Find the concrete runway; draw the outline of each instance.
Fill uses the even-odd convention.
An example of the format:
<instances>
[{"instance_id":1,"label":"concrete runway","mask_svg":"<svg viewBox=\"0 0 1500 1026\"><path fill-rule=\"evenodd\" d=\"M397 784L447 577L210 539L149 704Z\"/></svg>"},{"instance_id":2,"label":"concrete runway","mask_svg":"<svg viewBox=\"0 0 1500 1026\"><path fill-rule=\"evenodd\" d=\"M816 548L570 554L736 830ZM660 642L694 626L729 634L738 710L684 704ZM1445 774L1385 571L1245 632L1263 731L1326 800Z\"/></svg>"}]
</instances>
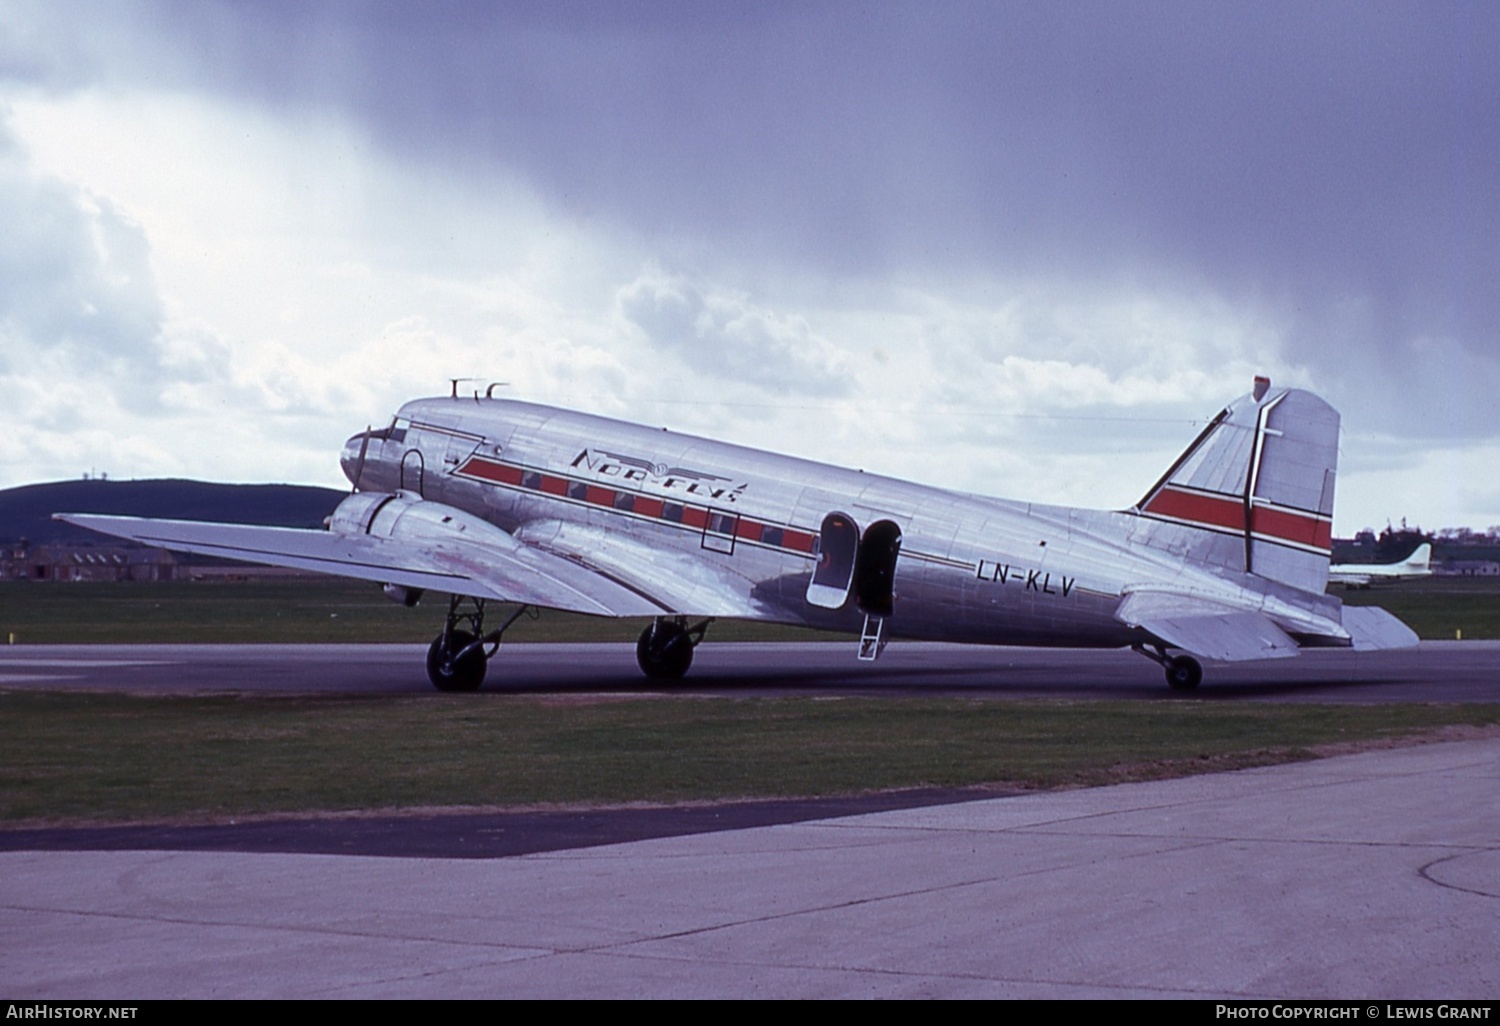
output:
<instances>
[{"instance_id":1,"label":"concrete runway","mask_svg":"<svg viewBox=\"0 0 1500 1026\"><path fill-rule=\"evenodd\" d=\"M858 663L850 643L706 643L698 649L688 678L670 687L647 681L636 667L632 644L525 644L504 646L491 662L485 692L674 692L701 694L909 694L1012 698L1049 697L1165 700L1173 698L1157 665L1131 652L989 647L894 642L876 664ZM0 647L0 686L174 692L218 691L289 692L434 693L425 678L423 645L25 645ZM1315 702L1500 701L1500 642L1425 642L1417 649L1369 653L1317 649L1289 659L1233 664L1208 664L1196 698Z\"/></svg>"},{"instance_id":2,"label":"concrete runway","mask_svg":"<svg viewBox=\"0 0 1500 1026\"><path fill-rule=\"evenodd\" d=\"M1036 795L505 858L461 860L184 852L16 852L0 854L0 991L12 999L231 997L1012 997L1342 998L1363 1004L1406 997L1490 1002L1500 995L1500 739L1428 745L1203 777Z\"/></svg>"}]
</instances>

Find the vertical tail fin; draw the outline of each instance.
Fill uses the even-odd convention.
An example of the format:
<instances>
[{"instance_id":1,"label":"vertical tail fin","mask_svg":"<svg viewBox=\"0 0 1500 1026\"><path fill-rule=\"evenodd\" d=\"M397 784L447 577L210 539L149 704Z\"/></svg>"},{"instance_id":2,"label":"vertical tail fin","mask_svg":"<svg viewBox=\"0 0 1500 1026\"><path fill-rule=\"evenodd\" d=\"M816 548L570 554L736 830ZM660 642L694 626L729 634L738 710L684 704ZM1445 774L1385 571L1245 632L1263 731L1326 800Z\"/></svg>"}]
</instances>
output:
<instances>
[{"instance_id":1,"label":"vertical tail fin","mask_svg":"<svg viewBox=\"0 0 1500 1026\"><path fill-rule=\"evenodd\" d=\"M1142 518L1134 538L1194 561L1253 574L1318 594L1326 589L1340 418L1322 398L1298 389L1271 389L1267 380L1258 378L1255 392L1236 400L1220 413L1131 512Z\"/></svg>"},{"instance_id":2,"label":"vertical tail fin","mask_svg":"<svg viewBox=\"0 0 1500 1026\"><path fill-rule=\"evenodd\" d=\"M1430 572L1430 563L1432 547L1430 543L1423 542L1401 565L1401 569L1414 574L1426 574Z\"/></svg>"}]
</instances>

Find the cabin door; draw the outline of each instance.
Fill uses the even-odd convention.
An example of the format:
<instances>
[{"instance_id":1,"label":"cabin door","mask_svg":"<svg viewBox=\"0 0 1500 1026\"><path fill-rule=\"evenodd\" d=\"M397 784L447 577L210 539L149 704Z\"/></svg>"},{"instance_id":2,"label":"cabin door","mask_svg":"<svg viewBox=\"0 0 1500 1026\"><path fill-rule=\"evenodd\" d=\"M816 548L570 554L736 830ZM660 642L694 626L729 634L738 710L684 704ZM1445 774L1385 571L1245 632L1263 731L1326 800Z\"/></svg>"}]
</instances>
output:
<instances>
[{"instance_id":1,"label":"cabin door","mask_svg":"<svg viewBox=\"0 0 1500 1026\"><path fill-rule=\"evenodd\" d=\"M825 515L820 529L817 562L807 589L806 600L811 605L828 609L840 609L847 602L854 579L856 562L860 543L860 533L857 524L847 514L833 512Z\"/></svg>"},{"instance_id":2,"label":"cabin door","mask_svg":"<svg viewBox=\"0 0 1500 1026\"><path fill-rule=\"evenodd\" d=\"M400 466L399 489L403 491L415 491L418 496L423 496L424 488L425 464L421 451L416 448L411 448L404 453Z\"/></svg>"}]
</instances>

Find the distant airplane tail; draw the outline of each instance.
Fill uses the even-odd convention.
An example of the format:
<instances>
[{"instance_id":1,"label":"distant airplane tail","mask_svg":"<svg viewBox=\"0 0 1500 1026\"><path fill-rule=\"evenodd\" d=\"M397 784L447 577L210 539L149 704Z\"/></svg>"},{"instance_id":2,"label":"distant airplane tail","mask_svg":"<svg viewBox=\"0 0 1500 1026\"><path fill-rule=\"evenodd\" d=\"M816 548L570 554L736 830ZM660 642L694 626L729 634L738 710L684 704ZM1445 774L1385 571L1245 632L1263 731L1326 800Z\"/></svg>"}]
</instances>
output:
<instances>
[{"instance_id":1,"label":"distant airplane tail","mask_svg":"<svg viewBox=\"0 0 1500 1026\"><path fill-rule=\"evenodd\" d=\"M1430 543L1423 542L1409 557L1400 564L1401 571L1419 575L1425 575L1431 572L1430 562L1432 547Z\"/></svg>"},{"instance_id":2,"label":"distant airplane tail","mask_svg":"<svg viewBox=\"0 0 1500 1026\"><path fill-rule=\"evenodd\" d=\"M1327 586L1340 417L1323 399L1300 389L1271 389L1269 379L1257 378L1255 390L1224 408L1131 512L1140 518L1134 539L1197 562L1250 573L1312 593L1322 593Z\"/></svg>"}]
</instances>

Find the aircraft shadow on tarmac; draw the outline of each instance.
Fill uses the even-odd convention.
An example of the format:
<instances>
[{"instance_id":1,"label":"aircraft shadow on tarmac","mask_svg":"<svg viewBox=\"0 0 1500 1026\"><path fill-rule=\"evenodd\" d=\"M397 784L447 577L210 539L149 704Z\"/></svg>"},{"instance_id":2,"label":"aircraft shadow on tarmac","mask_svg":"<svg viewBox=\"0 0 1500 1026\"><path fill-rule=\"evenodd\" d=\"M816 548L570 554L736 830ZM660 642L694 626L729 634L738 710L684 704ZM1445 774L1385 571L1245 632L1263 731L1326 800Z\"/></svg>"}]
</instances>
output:
<instances>
[{"instance_id":1,"label":"aircraft shadow on tarmac","mask_svg":"<svg viewBox=\"0 0 1500 1026\"><path fill-rule=\"evenodd\" d=\"M698 674L674 685L651 682L629 672L600 675L590 680L540 681L509 685L502 681L485 685L486 692L516 694L580 694L584 693L690 695L787 695L791 694L910 697L1075 698L1176 701L1291 698L1321 695L1335 701L1357 690L1365 700L1379 700L1382 686L1420 686L1420 679L1404 673L1316 676L1304 672L1287 678L1248 680L1250 669L1236 666L1233 679L1211 682L1188 694L1167 689L1148 667L1138 681L1114 667L1093 674L1041 666L1012 667L935 665L916 670L906 667L862 667L855 673L790 667L761 669L750 672L713 672Z\"/></svg>"}]
</instances>

